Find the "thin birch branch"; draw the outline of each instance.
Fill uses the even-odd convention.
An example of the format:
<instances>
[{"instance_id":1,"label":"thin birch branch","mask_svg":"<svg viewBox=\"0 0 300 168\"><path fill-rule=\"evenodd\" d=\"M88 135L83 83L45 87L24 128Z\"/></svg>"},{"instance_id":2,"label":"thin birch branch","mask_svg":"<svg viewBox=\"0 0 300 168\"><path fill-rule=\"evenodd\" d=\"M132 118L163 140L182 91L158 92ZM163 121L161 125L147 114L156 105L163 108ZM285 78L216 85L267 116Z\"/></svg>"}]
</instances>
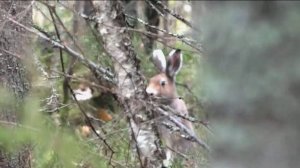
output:
<instances>
[{"instance_id":1,"label":"thin birch branch","mask_svg":"<svg viewBox=\"0 0 300 168\"><path fill-rule=\"evenodd\" d=\"M146 0L147 2L152 4L155 6L157 6L165 12L169 14L175 18L179 20L191 28L196 30L199 31L196 27L182 16L180 14L176 13L172 10L167 7L167 6L162 3L162 1L156 0L158 1L152 2L148 0ZM152 3L156 3L154 4Z\"/></svg>"},{"instance_id":2,"label":"thin birch branch","mask_svg":"<svg viewBox=\"0 0 300 168\"><path fill-rule=\"evenodd\" d=\"M164 17L165 16L153 3L148 0L146 0L146 3L153 9L161 16Z\"/></svg>"},{"instance_id":3,"label":"thin birch branch","mask_svg":"<svg viewBox=\"0 0 300 168\"><path fill-rule=\"evenodd\" d=\"M134 17L127 14L125 14L125 16L136 20L142 24L143 24L151 28L155 29L168 35L172 37L174 37L180 40L187 45L193 48L199 52L202 52L203 49L202 48L200 44L199 44L194 40L188 38L183 35L172 33L167 31L163 29L161 29L155 26L151 25L143 20L139 18ZM99 22L99 18L98 18L94 16L88 16L84 14L80 14L80 16L91 21L102 24L106 24L107 23L103 23ZM129 31L129 28L125 27L123 27L123 29L128 29ZM132 31L136 31L136 28L135 30ZM130 30L132 30L131 28ZM149 34L151 34L150 32Z\"/></svg>"},{"instance_id":4,"label":"thin birch branch","mask_svg":"<svg viewBox=\"0 0 300 168\"><path fill-rule=\"evenodd\" d=\"M208 151L210 151L210 149L208 145L203 141L201 139L197 138L195 134L184 125L180 122L173 116L171 114L170 116L168 112L167 112L161 108L157 107L156 109L155 107L155 110L160 112L163 115L169 120L182 130L187 134L187 137L186 138L197 143L202 147Z\"/></svg>"},{"instance_id":5,"label":"thin birch branch","mask_svg":"<svg viewBox=\"0 0 300 168\"><path fill-rule=\"evenodd\" d=\"M198 43L194 40L188 38L183 35L172 33L167 31L163 29L161 29L155 26L153 26L143 20L139 18L134 17L127 14L124 14L128 17L132 19L135 19L142 24L144 24L144 25L157 30L166 34L170 36L175 37L181 41L185 44L195 49L199 52L203 52L203 50L201 44Z\"/></svg>"},{"instance_id":6,"label":"thin birch branch","mask_svg":"<svg viewBox=\"0 0 300 168\"><path fill-rule=\"evenodd\" d=\"M66 52L71 56L76 58L82 63L89 68L98 75L102 77L107 81L112 83L112 84L116 83L115 79L114 78L114 74L108 70L108 68L101 67L101 66L96 64L92 61L86 58L82 55L78 53L71 48L51 38L44 34L46 32L41 31L36 27L34 27L36 30L33 29L25 26L22 24L9 17L6 18L15 24L23 28L29 32L37 35L43 39L49 41L53 46L58 47L62 49Z\"/></svg>"}]
</instances>

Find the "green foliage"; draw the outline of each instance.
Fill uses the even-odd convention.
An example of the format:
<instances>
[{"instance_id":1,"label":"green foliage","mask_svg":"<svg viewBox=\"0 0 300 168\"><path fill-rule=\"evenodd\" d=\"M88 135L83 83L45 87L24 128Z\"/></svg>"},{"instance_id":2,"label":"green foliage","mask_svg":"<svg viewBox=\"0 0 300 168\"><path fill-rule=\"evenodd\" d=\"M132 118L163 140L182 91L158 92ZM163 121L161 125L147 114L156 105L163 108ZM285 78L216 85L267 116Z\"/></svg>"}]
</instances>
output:
<instances>
[{"instance_id":1,"label":"green foliage","mask_svg":"<svg viewBox=\"0 0 300 168\"><path fill-rule=\"evenodd\" d=\"M51 121L43 114L39 110L39 101L34 97L30 97L26 102L24 108L24 117L22 122L18 126L9 128L0 127L0 131L1 147L5 147L7 151L13 152L17 150L24 144L32 144L33 149L34 167L40 167L44 168L46 167L57 168L61 167L66 168L70 168L75 167L75 163L86 162L88 158L88 163L95 167L106 167L106 160L101 158L97 153L92 152L93 150L92 146L88 145L83 141L74 136L74 133L66 128L59 128L53 125Z\"/></svg>"}]
</instances>

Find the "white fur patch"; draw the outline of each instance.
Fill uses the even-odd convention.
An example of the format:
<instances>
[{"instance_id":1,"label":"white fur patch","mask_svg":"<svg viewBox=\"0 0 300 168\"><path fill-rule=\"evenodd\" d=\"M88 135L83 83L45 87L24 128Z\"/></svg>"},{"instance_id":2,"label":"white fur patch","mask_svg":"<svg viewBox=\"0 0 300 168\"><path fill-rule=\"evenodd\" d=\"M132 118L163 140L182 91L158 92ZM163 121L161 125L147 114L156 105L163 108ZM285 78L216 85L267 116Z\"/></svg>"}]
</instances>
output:
<instances>
[{"instance_id":1,"label":"white fur patch","mask_svg":"<svg viewBox=\"0 0 300 168\"><path fill-rule=\"evenodd\" d=\"M154 60L160 63L162 71L163 70L167 69L166 68L166 60L163 52L161 51L163 50L157 49L153 51L153 56Z\"/></svg>"},{"instance_id":2,"label":"white fur patch","mask_svg":"<svg viewBox=\"0 0 300 168\"><path fill-rule=\"evenodd\" d=\"M182 67L183 58L182 57L182 53L180 53L180 65L177 71L176 70L176 75Z\"/></svg>"},{"instance_id":3,"label":"white fur patch","mask_svg":"<svg viewBox=\"0 0 300 168\"><path fill-rule=\"evenodd\" d=\"M100 29L100 34L103 35L107 34L109 32L105 29L107 28L104 28Z\"/></svg>"},{"instance_id":4,"label":"white fur patch","mask_svg":"<svg viewBox=\"0 0 300 168\"><path fill-rule=\"evenodd\" d=\"M171 165L172 159L172 151L168 149L166 151L166 159L163 160L163 166L168 167L172 166Z\"/></svg>"},{"instance_id":5,"label":"white fur patch","mask_svg":"<svg viewBox=\"0 0 300 168\"><path fill-rule=\"evenodd\" d=\"M176 50L174 49L169 53L168 57L170 57L174 54Z\"/></svg>"},{"instance_id":6,"label":"white fur patch","mask_svg":"<svg viewBox=\"0 0 300 168\"><path fill-rule=\"evenodd\" d=\"M92 92L90 88L86 88L83 92L81 89L78 89L74 90L74 92L75 96L78 101L82 101L91 99L93 97Z\"/></svg>"},{"instance_id":7,"label":"white fur patch","mask_svg":"<svg viewBox=\"0 0 300 168\"><path fill-rule=\"evenodd\" d=\"M151 94L153 94L155 97L158 93L158 91L150 87L147 87L146 89L146 93L150 95Z\"/></svg>"}]
</instances>

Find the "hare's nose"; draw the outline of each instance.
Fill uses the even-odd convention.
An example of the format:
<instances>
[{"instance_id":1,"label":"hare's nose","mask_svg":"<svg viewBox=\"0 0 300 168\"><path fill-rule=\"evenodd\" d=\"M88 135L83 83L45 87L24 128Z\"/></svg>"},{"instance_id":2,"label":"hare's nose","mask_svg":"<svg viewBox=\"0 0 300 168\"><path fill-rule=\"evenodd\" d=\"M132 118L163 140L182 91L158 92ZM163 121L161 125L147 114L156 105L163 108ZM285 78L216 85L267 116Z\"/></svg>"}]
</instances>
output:
<instances>
[{"instance_id":1,"label":"hare's nose","mask_svg":"<svg viewBox=\"0 0 300 168\"><path fill-rule=\"evenodd\" d=\"M146 92L148 95L153 96L157 94L157 91L151 88L152 87L147 87Z\"/></svg>"}]
</instances>

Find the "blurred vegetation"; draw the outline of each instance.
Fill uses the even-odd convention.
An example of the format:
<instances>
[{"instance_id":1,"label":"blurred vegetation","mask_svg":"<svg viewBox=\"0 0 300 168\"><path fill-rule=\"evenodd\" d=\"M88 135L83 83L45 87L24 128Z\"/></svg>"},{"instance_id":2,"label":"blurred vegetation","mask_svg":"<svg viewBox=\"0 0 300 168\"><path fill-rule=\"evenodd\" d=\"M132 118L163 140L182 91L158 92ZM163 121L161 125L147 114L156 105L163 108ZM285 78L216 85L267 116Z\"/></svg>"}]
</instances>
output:
<instances>
[{"instance_id":1,"label":"blurred vegetation","mask_svg":"<svg viewBox=\"0 0 300 168\"><path fill-rule=\"evenodd\" d=\"M198 78L203 88L201 94L208 102L206 108L209 112L216 136L212 138L214 151L213 156L213 167L220 168L255 168L260 167L285 168L298 167L300 163L297 157L299 153L299 145L296 141L299 137L299 124L297 120L299 115L299 89L300 73L299 69L300 57L299 44L300 6L299 2L267 1L255 2L203 2L207 9L200 21L203 32L202 40L206 50L205 57L201 62L201 78Z\"/></svg>"}]
</instances>

